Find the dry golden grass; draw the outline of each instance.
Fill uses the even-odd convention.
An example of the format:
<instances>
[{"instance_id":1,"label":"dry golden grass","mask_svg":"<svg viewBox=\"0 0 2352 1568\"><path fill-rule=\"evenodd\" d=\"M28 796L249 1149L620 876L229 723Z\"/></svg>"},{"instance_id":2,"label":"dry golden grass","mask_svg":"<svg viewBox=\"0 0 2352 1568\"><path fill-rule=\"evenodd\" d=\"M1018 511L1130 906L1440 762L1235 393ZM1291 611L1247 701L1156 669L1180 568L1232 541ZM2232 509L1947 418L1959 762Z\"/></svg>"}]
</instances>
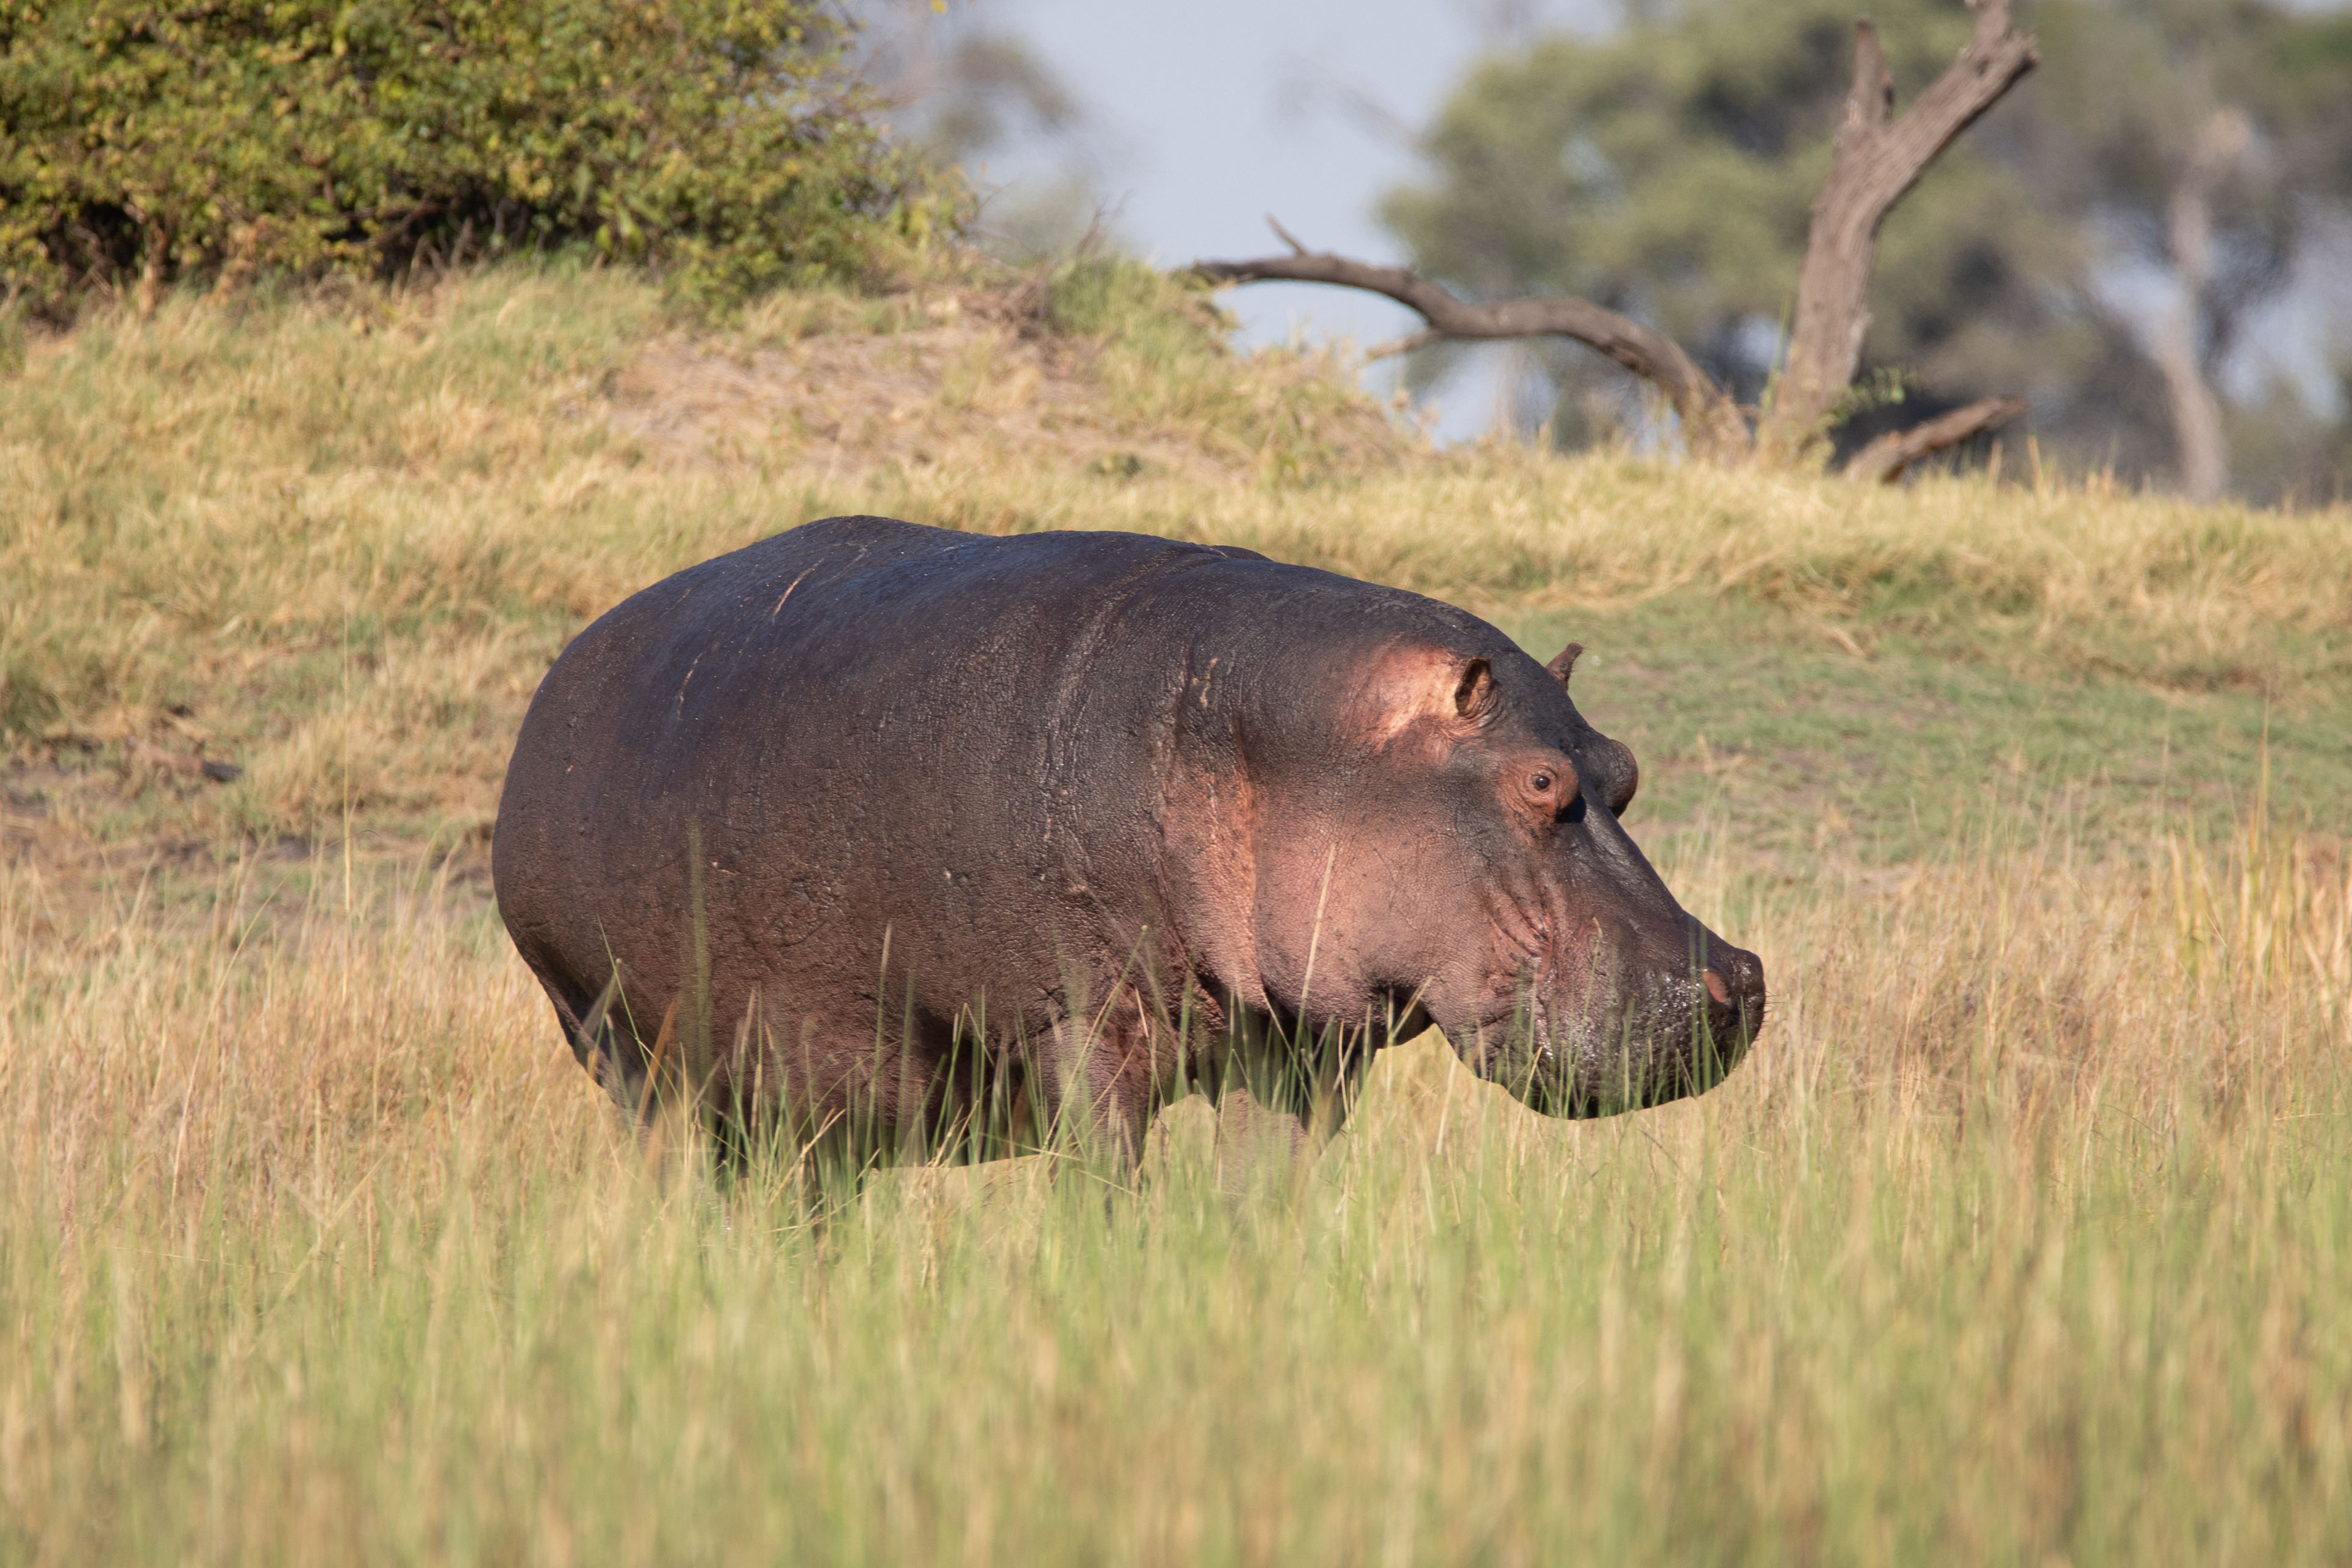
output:
<instances>
[{"instance_id":1,"label":"dry golden grass","mask_svg":"<svg viewBox=\"0 0 2352 1568\"><path fill-rule=\"evenodd\" d=\"M2346 1073L2352 897L2342 862L2254 832L2175 873L2072 863L2066 842L1998 843L1894 889L1757 893L1719 857L1669 868L1698 910L1757 944L1778 983L1769 1037L1730 1083L1699 1103L1592 1125L1544 1123L1461 1072L1434 1040L1399 1049L1306 1186L1230 1212L1180 1146L1123 1192L1088 1178L890 1180L823 1226L757 1179L718 1186L690 1151L643 1155L563 1052L528 978L478 905L429 873L345 896L330 864L305 902L276 909L256 867L206 919L137 906L64 944L29 933L22 873L1 878L0 1554L18 1561L1289 1561L1395 1555L1404 1560L2147 1561L2197 1541L2215 1562L2330 1562L2352 1542L2352 1215Z\"/></svg>"},{"instance_id":2,"label":"dry golden grass","mask_svg":"<svg viewBox=\"0 0 2352 1568\"><path fill-rule=\"evenodd\" d=\"M1517 617L1652 602L1779 616L1829 648L1892 646L2032 675L2035 705L2092 704L2095 677L2182 701L2244 687L2320 727L2344 706L2352 514L2201 510L2082 484L1931 479L1904 491L1496 450L1433 455L1296 362L1239 367L1202 351L1192 318L1078 299L1056 340L992 318L967 332L917 302L781 298L728 339L690 335L625 279L497 275L397 298L174 305L32 346L0 409L0 638L12 844L0 867L0 1562L1656 1562L2342 1563L2352 1552L2352 885L2337 821L2275 821L2263 801L2118 840L2010 774L1943 780L1964 831L1891 865L1824 852L1774 867L1705 823L1664 840L1667 879L1696 913L1765 956L1774 1002L1756 1056L1703 1101L1596 1124L1544 1123L1462 1074L1433 1038L1396 1051L1311 1178L1230 1209L1201 1166L1197 1103L1131 1183L1077 1167L893 1177L818 1222L774 1170L721 1181L690 1145L647 1152L606 1116L486 906L477 844L519 713L545 663L586 617L671 569L828 510L877 510L970 528L1118 527L1242 543ZM970 357L982 370L901 420L815 430L786 371ZM681 444L631 425L667 375L747 375L772 412ZM1908 745L1907 715L1854 714L1859 752ZM203 758L245 765L228 786L190 772Z\"/></svg>"}]
</instances>

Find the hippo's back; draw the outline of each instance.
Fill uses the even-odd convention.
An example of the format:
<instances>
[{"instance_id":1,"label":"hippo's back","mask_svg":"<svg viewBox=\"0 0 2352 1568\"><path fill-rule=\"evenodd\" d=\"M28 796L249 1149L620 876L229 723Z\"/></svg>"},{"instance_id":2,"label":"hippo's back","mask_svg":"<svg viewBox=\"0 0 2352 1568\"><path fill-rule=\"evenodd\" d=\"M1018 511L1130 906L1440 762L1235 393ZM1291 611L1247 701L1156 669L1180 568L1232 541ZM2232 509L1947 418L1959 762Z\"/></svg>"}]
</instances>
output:
<instances>
[{"instance_id":1,"label":"hippo's back","mask_svg":"<svg viewBox=\"0 0 2352 1568\"><path fill-rule=\"evenodd\" d=\"M1229 550L1118 533L970 536L871 517L814 522L677 574L633 596L586 629L551 667L525 717L501 800L492 858L498 902L509 931L573 1032L618 972L617 1007L650 1040L682 997L722 1035L754 1006L784 1009L819 1030L873 1032L882 953L949 1008L992 993L993 1006L1030 1014L1048 1003L1068 962L1072 918L1115 920L1149 891L1156 715L1171 707L1183 678L1181 645L1210 605L1237 603L1233 575L1345 581Z\"/></svg>"}]
</instances>

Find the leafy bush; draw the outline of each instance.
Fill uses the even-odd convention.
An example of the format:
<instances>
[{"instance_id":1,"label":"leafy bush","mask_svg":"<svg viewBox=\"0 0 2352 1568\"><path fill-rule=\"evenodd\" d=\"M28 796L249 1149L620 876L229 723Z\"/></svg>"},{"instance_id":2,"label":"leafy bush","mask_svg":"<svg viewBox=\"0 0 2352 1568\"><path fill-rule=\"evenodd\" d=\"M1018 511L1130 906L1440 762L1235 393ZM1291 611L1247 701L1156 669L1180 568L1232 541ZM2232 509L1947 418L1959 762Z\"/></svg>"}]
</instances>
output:
<instances>
[{"instance_id":1,"label":"leafy bush","mask_svg":"<svg viewBox=\"0 0 2352 1568\"><path fill-rule=\"evenodd\" d=\"M842 67L843 31L814 0L0 0L0 288L52 308L81 286L155 287L192 274L236 280L257 273L383 272L528 248L577 247L658 268L688 298L727 298L793 279L852 274L955 219L957 195L892 147Z\"/></svg>"}]
</instances>

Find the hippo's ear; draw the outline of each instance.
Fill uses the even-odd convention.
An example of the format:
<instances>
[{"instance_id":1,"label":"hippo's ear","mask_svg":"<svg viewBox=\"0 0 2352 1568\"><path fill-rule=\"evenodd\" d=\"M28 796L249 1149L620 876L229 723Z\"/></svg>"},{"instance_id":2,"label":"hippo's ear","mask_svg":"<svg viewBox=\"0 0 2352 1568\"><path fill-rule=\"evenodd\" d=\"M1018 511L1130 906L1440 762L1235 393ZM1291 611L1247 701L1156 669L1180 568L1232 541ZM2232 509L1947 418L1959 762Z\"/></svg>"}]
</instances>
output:
<instances>
[{"instance_id":1,"label":"hippo's ear","mask_svg":"<svg viewBox=\"0 0 2352 1568\"><path fill-rule=\"evenodd\" d=\"M1360 690L1342 721L1342 730L1374 747L1384 747L1412 732L1421 731L1431 740L1484 727L1502 710L1503 702L1489 659L1433 643L1407 643L1382 650L1361 672Z\"/></svg>"},{"instance_id":2,"label":"hippo's ear","mask_svg":"<svg viewBox=\"0 0 2352 1568\"><path fill-rule=\"evenodd\" d=\"M1580 643L1570 642L1545 666L1564 689L1568 686L1574 664L1584 650Z\"/></svg>"},{"instance_id":3,"label":"hippo's ear","mask_svg":"<svg viewBox=\"0 0 2352 1568\"><path fill-rule=\"evenodd\" d=\"M1453 697L1454 710L1459 718L1474 724L1483 723L1496 709L1497 695L1489 660L1478 656L1470 660L1460 671Z\"/></svg>"}]
</instances>

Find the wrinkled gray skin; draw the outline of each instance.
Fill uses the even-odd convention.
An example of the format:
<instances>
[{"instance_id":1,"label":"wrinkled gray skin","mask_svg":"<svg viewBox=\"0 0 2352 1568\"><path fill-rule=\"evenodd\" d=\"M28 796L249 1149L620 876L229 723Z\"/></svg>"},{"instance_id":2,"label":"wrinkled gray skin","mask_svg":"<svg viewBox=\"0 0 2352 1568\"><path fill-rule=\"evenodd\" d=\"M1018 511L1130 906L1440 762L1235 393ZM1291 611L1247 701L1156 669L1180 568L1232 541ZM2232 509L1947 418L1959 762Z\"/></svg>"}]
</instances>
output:
<instances>
[{"instance_id":1,"label":"wrinkled gray skin","mask_svg":"<svg viewBox=\"0 0 2352 1568\"><path fill-rule=\"evenodd\" d=\"M554 664L524 720L497 822L493 868L500 912L583 1061L622 1103L643 1107L667 1075L739 1108L786 1100L807 1125L941 1126L1016 1082L1053 1116L1131 1150L1158 1104L1249 1054L1337 1041L1349 1067L1428 1018L1476 1072L1553 1113L1606 1113L1702 1091L1730 1069L1762 1023L1762 966L1685 913L1617 821L1636 784L1631 752L1587 726L1565 689L1573 647L1547 670L1486 622L1434 601L1232 550L1108 532L971 537L872 517L814 522L655 584L590 626Z\"/></svg>"}]
</instances>

